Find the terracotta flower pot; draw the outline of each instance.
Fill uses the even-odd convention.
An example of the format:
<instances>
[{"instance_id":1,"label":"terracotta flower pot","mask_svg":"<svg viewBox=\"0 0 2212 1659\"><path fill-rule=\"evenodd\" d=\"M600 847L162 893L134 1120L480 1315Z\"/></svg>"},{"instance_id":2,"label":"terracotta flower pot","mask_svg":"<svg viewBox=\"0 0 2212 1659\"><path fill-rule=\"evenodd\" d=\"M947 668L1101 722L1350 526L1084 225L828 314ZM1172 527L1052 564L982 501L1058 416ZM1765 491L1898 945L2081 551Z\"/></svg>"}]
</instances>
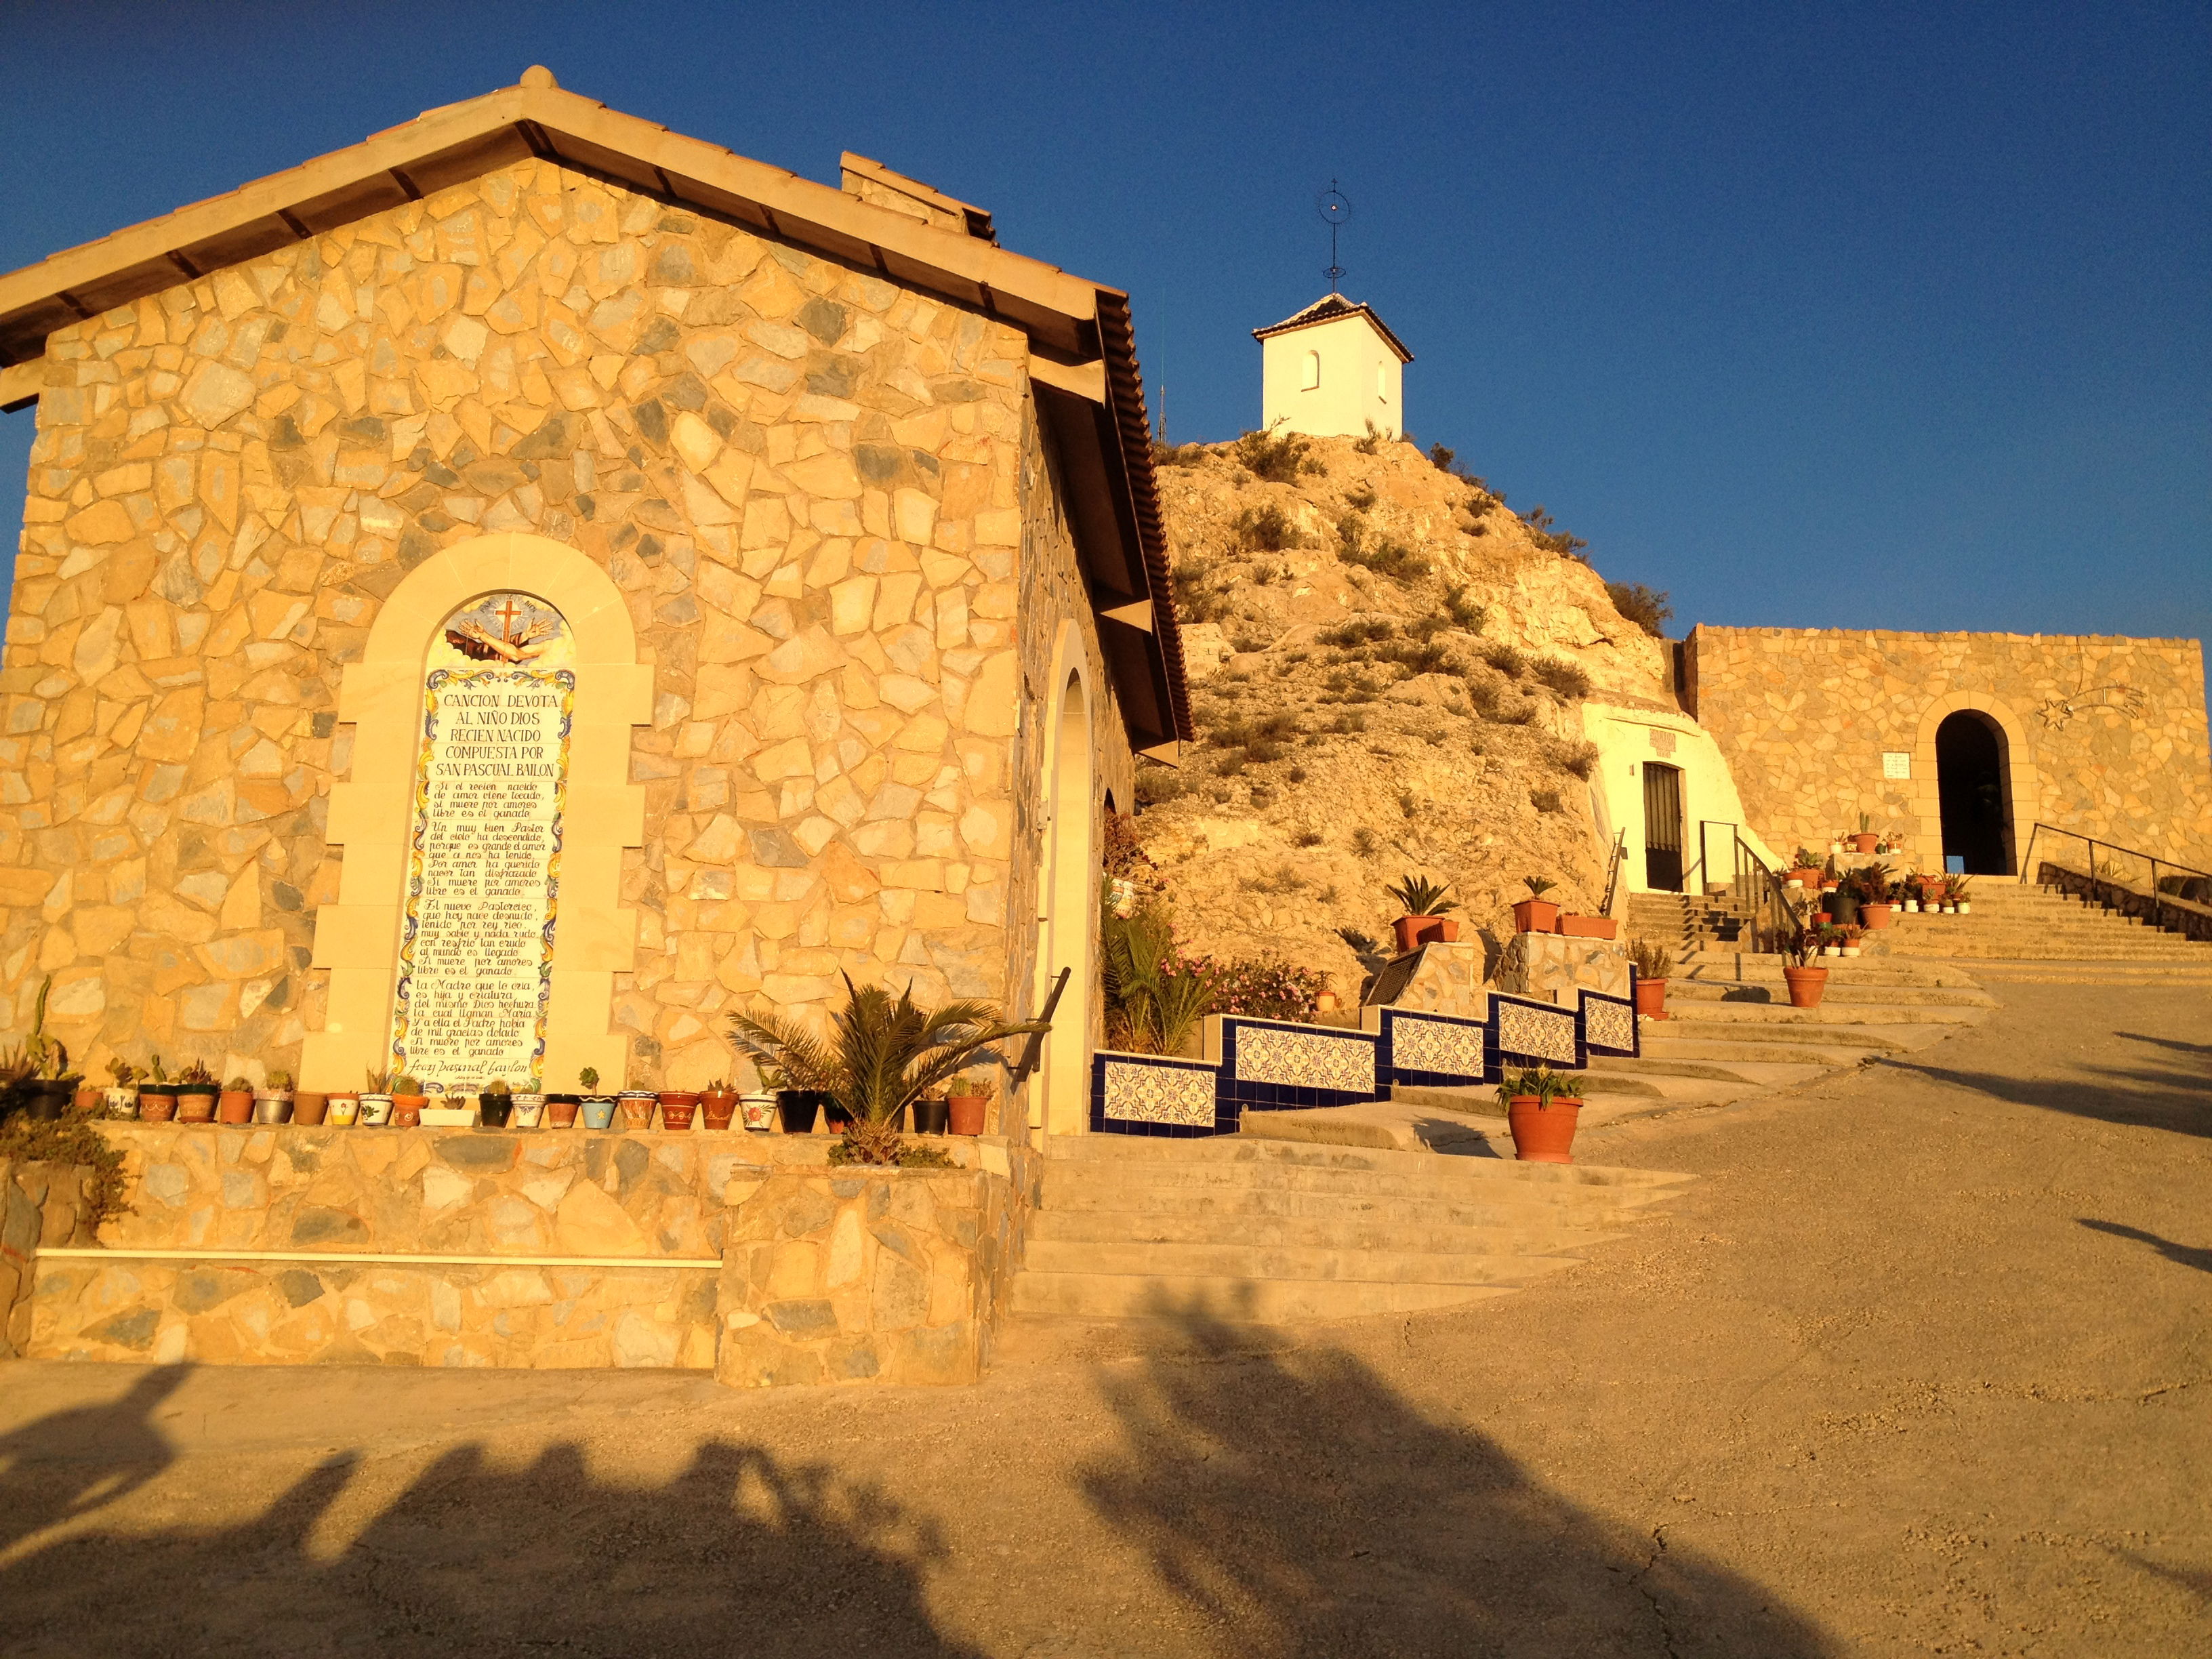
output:
<instances>
[{"instance_id":1,"label":"terracotta flower pot","mask_svg":"<svg viewBox=\"0 0 2212 1659\"><path fill-rule=\"evenodd\" d=\"M78 1115L91 1115L100 1113L105 1108L106 1090L97 1086L81 1086L73 1092L72 1107Z\"/></svg>"},{"instance_id":2,"label":"terracotta flower pot","mask_svg":"<svg viewBox=\"0 0 2212 1659\"><path fill-rule=\"evenodd\" d=\"M651 1128L658 1097L655 1092L646 1091L623 1091L617 1097L625 1128L631 1131L646 1131Z\"/></svg>"},{"instance_id":3,"label":"terracotta flower pot","mask_svg":"<svg viewBox=\"0 0 2212 1659\"><path fill-rule=\"evenodd\" d=\"M739 1103L737 1091L726 1090L711 1090L702 1092L701 1103L704 1129L708 1132L727 1132L731 1127Z\"/></svg>"},{"instance_id":4,"label":"terracotta flower pot","mask_svg":"<svg viewBox=\"0 0 2212 1659\"><path fill-rule=\"evenodd\" d=\"M330 1097L326 1093L301 1091L295 1092L291 1122L301 1127L318 1127L325 1124L327 1115Z\"/></svg>"},{"instance_id":5,"label":"terracotta flower pot","mask_svg":"<svg viewBox=\"0 0 2212 1659\"><path fill-rule=\"evenodd\" d=\"M1639 976L1635 982L1635 1012L1639 1016L1656 1019L1665 1019L1664 1004L1668 981L1664 978L1648 978Z\"/></svg>"},{"instance_id":6,"label":"terracotta flower pot","mask_svg":"<svg viewBox=\"0 0 2212 1659\"><path fill-rule=\"evenodd\" d=\"M1871 854L1876 851L1880 840L1879 835L1872 833L1853 834L1850 838L1856 851L1861 854Z\"/></svg>"},{"instance_id":7,"label":"terracotta flower pot","mask_svg":"<svg viewBox=\"0 0 2212 1659\"><path fill-rule=\"evenodd\" d=\"M1540 1104L1535 1097L1514 1097L1509 1105L1509 1122L1518 1160L1571 1164L1571 1151L1583 1102L1556 1097L1548 1105Z\"/></svg>"},{"instance_id":8,"label":"terracotta flower pot","mask_svg":"<svg viewBox=\"0 0 2212 1659\"><path fill-rule=\"evenodd\" d=\"M956 1095L948 1096L946 1103L950 1132L954 1134L972 1136L980 1135L985 1131L988 1097L979 1095Z\"/></svg>"},{"instance_id":9,"label":"terracotta flower pot","mask_svg":"<svg viewBox=\"0 0 2212 1659\"><path fill-rule=\"evenodd\" d=\"M403 1095L396 1093L391 1097L392 1103L390 1121L393 1127L405 1128L420 1127L422 1111L428 1105L428 1096L418 1094Z\"/></svg>"},{"instance_id":10,"label":"terracotta flower pot","mask_svg":"<svg viewBox=\"0 0 2212 1659\"><path fill-rule=\"evenodd\" d=\"M1870 930L1888 928L1892 924L1893 906L1887 902L1863 903L1861 907L1861 919L1863 925Z\"/></svg>"},{"instance_id":11,"label":"terracotta flower pot","mask_svg":"<svg viewBox=\"0 0 2212 1659\"><path fill-rule=\"evenodd\" d=\"M254 1098L252 1090L223 1090L217 1097L216 1121L227 1125L245 1124L252 1120Z\"/></svg>"},{"instance_id":12,"label":"terracotta flower pot","mask_svg":"<svg viewBox=\"0 0 2212 1659\"><path fill-rule=\"evenodd\" d=\"M1617 937L1618 923L1615 919L1607 917L1563 914L1559 920L1559 932L1565 936L1611 940Z\"/></svg>"},{"instance_id":13,"label":"terracotta flower pot","mask_svg":"<svg viewBox=\"0 0 2212 1659\"><path fill-rule=\"evenodd\" d=\"M702 1097L696 1091L664 1091L659 1094L662 1128L671 1132L684 1132L691 1129L695 1115Z\"/></svg>"},{"instance_id":14,"label":"terracotta flower pot","mask_svg":"<svg viewBox=\"0 0 2212 1659\"><path fill-rule=\"evenodd\" d=\"M1796 1008L1812 1009L1820 1006L1829 970L1824 967L1785 965L1784 971L1791 1006Z\"/></svg>"},{"instance_id":15,"label":"terracotta flower pot","mask_svg":"<svg viewBox=\"0 0 2212 1659\"><path fill-rule=\"evenodd\" d=\"M1556 902L1538 899L1518 901L1512 908L1516 930L1522 933L1551 933L1557 931L1560 908Z\"/></svg>"},{"instance_id":16,"label":"terracotta flower pot","mask_svg":"<svg viewBox=\"0 0 2212 1659\"><path fill-rule=\"evenodd\" d=\"M581 1103L580 1096L567 1093L555 1093L547 1095L545 1104L546 1120L550 1127L556 1128L569 1128L576 1123Z\"/></svg>"},{"instance_id":17,"label":"terracotta flower pot","mask_svg":"<svg viewBox=\"0 0 2212 1659\"><path fill-rule=\"evenodd\" d=\"M1824 872L1820 866L1799 866L1788 872L1789 878L1799 881L1808 889L1816 888L1820 885Z\"/></svg>"},{"instance_id":18,"label":"terracotta flower pot","mask_svg":"<svg viewBox=\"0 0 2212 1659\"><path fill-rule=\"evenodd\" d=\"M178 1107L178 1099L173 1091L159 1089L152 1090L141 1089L137 1099L138 1115L141 1121L149 1122L168 1122L174 1119Z\"/></svg>"},{"instance_id":19,"label":"terracotta flower pot","mask_svg":"<svg viewBox=\"0 0 2212 1659\"><path fill-rule=\"evenodd\" d=\"M1393 929L1401 954L1408 952L1428 942L1456 942L1460 925L1456 919L1434 915L1405 915L1394 920Z\"/></svg>"},{"instance_id":20,"label":"terracotta flower pot","mask_svg":"<svg viewBox=\"0 0 2212 1659\"><path fill-rule=\"evenodd\" d=\"M214 1121L217 1100L217 1092L213 1091L191 1091L179 1089L177 1097L178 1102L176 1121L185 1123L206 1124Z\"/></svg>"}]
</instances>

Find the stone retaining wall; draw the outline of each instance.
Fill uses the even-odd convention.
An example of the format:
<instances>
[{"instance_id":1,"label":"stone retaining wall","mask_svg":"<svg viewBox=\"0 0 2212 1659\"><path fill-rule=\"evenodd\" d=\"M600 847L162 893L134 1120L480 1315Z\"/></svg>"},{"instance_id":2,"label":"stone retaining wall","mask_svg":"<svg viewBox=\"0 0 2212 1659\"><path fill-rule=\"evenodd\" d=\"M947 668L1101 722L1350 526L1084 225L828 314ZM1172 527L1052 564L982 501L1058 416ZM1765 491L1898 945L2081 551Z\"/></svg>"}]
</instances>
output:
<instances>
[{"instance_id":1,"label":"stone retaining wall","mask_svg":"<svg viewBox=\"0 0 2212 1659\"><path fill-rule=\"evenodd\" d=\"M943 1143L963 1167L945 1171L831 1170L830 1136L177 1126L120 1122L98 1126L124 1152L127 1213L102 1227L98 1243L114 1256L48 1257L39 1263L16 1346L37 1357L216 1364L368 1363L547 1368L669 1366L719 1371L732 1382L974 1381L988 1354L988 1327L1020 1255L1022 1218L1035 1196L1033 1155L994 1140ZM26 1231L12 1185L8 1238ZM94 1244L71 1232L43 1242Z\"/></svg>"},{"instance_id":2,"label":"stone retaining wall","mask_svg":"<svg viewBox=\"0 0 2212 1659\"><path fill-rule=\"evenodd\" d=\"M15 1358L23 1353L30 1335L35 1254L41 1246L64 1246L89 1243L81 1196L82 1183L94 1173L82 1166L0 1160L0 1358Z\"/></svg>"}]
</instances>

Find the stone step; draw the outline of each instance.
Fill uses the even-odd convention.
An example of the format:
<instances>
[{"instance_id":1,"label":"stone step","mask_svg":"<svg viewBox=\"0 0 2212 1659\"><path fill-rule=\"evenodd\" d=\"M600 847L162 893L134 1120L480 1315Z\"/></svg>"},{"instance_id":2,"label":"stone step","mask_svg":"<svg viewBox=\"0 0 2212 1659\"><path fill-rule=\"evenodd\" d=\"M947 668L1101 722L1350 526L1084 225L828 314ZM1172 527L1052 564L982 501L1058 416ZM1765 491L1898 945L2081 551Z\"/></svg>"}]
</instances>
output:
<instances>
[{"instance_id":1,"label":"stone step","mask_svg":"<svg viewBox=\"0 0 2212 1659\"><path fill-rule=\"evenodd\" d=\"M1239 1136L1179 1138L1109 1134L1055 1136L1047 1164L1048 1175L1080 1162L1142 1165L1170 1170L1206 1164L1362 1170L1409 1177L1494 1182L1541 1188L1596 1187L1669 1188L1686 1184L1696 1177L1678 1173L1595 1164L1560 1165L1480 1160L1440 1160L1430 1154L1358 1146L1259 1141Z\"/></svg>"},{"instance_id":2,"label":"stone step","mask_svg":"<svg viewBox=\"0 0 2212 1659\"><path fill-rule=\"evenodd\" d=\"M1670 1060L1802 1066L1825 1071L1858 1065L1893 1050L1830 1043L1814 1035L1795 1040L1787 1034L1769 1034L1771 1040L1747 1042L1693 1034L1683 1036L1645 1037L1644 1046L1647 1056Z\"/></svg>"},{"instance_id":3,"label":"stone step","mask_svg":"<svg viewBox=\"0 0 2212 1659\"><path fill-rule=\"evenodd\" d=\"M1606 1187L1509 1182L1461 1173L1506 1160L1441 1158L1431 1153L1379 1154L1417 1158L1443 1169L1423 1173L1277 1164L1237 1165L1194 1163L1133 1170L1094 1164L1073 1180L1055 1159L1046 1172L1042 1201L1046 1206L1132 1207L1128 1194L1173 1193L1196 1194L1243 1194L1267 1190L1341 1198L1421 1197L1478 1204L1491 1194L1563 1213L1602 1212L1648 1201L1662 1189L1638 1186ZM1252 1145L1307 1146L1311 1143L1263 1141Z\"/></svg>"},{"instance_id":4,"label":"stone step","mask_svg":"<svg viewBox=\"0 0 2212 1659\"><path fill-rule=\"evenodd\" d=\"M1027 1237L1031 1253L1040 1239L1073 1244L1155 1243L1230 1244L1256 1247L1480 1255L1545 1254L1574 1249L1618 1236L1613 1230L1531 1224L1525 1221L1469 1225L1424 1219L1394 1221L1366 1216L1192 1213L1175 1211L1039 1210L1031 1218Z\"/></svg>"},{"instance_id":5,"label":"stone step","mask_svg":"<svg viewBox=\"0 0 2212 1659\"><path fill-rule=\"evenodd\" d=\"M1998 1000L1978 988L1870 983L1859 980L1839 980L1832 974L1824 994L1822 1005L1994 1008ZM1745 982L1692 980L1668 982L1668 1004L1718 1002L1788 1006L1787 981L1778 968L1772 980Z\"/></svg>"},{"instance_id":6,"label":"stone step","mask_svg":"<svg viewBox=\"0 0 2212 1659\"><path fill-rule=\"evenodd\" d=\"M1647 1024L1642 1047L1663 1057L1680 1054L1680 1043L1698 1041L1715 1041L1742 1045L1806 1043L1841 1051L1877 1053L1903 1052L1914 1046L1889 1030L1809 1019L1796 1021L1720 1021L1700 1018L1673 1018L1658 1028Z\"/></svg>"},{"instance_id":7,"label":"stone step","mask_svg":"<svg viewBox=\"0 0 2212 1659\"><path fill-rule=\"evenodd\" d=\"M1987 1017L1987 1007L1834 999L1824 995L1820 1007L1799 1010L1784 1001L1760 1002L1713 1000L1692 1001L1678 1012L1670 1010L1669 1019L1692 1018L1701 1022L1896 1025L1929 1024L1972 1024Z\"/></svg>"},{"instance_id":8,"label":"stone step","mask_svg":"<svg viewBox=\"0 0 2212 1659\"><path fill-rule=\"evenodd\" d=\"M2156 962L2069 961L2057 958L2040 961L1992 960L1976 963L1976 971L1994 983L2069 983L2159 988L2172 986L2212 986L2212 962Z\"/></svg>"},{"instance_id":9,"label":"stone step","mask_svg":"<svg viewBox=\"0 0 2212 1659\"><path fill-rule=\"evenodd\" d=\"M1592 1075L1618 1073L1638 1077L1665 1077L1749 1084L1765 1088L1785 1087L1815 1079L1834 1068L1828 1063L1656 1057L1647 1053L1653 1040L1645 1038L1646 1054L1639 1057L1596 1056L1589 1061Z\"/></svg>"},{"instance_id":10,"label":"stone step","mask_svg":"<svg viewBox=\"0 0 2212 1659\"><path fill-rule=\"evenodd\" d=\"M1032 1239L1025 1248L1024 1273L1193 1278L1383 1284L1521 1285L1533 1282L1572 1264L1574 1257L1533 1253L1469 1254L1419 1251L1372 1250L1198 1242L1098 1242Z\"/></svg>"},{"instance_id":11,"label":"stone step","mask_svg":"<svg viewBox=\"0 0 2212 1659\"><path fill-rule=\"evenodd\" d=\"M1237 1184L1209 1188L1086 1187L1077 1190L1048 1189L1036 1215L1106 1215L1121 1218L1280 1220L1364 1226L1511 1230L1549 1248L1594 1228L1608 1227L1642 1206L1591 1202L1564 1207L1519 1200L1505 1188L1495 1199L1386 1191L1364 1193L1256 1188Z\"/></svg>"},{"instance_id":12,"label":"stone step","mask_svg":"<svg viewBox=\"0 0 2212 1659\"><path fill-rule=\"evenodd\" d=\"M1976 988L1974 979L1966 972L1936 963L1902 961L1893 957L1862 956L1856 958L1822 958L1823 963L1830 969L1830 987L1846 984L1877 986L1902 985ZM1729 951L1711 951L1686 960L1677 971L1680 977L1705 983L1729 982L1785 984L1784 957L1778 954Z\"/></svg>"},{"instance_id":13,"label":"stone step","mask_svg":"<svg viewBox=\"0 0 2212 1659\"><path fill-rule=\"evenodd\" d=\"M1511 1293L1517 1285L1291 1280L1024 1271L1016 1277L1009 1302L1015 1313L1097 1318L1206 1320L1226 1323L1275 1323L1434 1310Z\"/></svg>"},{"instance_id":14,"label":"stone step","mask_svg":"<svg viewBox=\"0 0 2212 1659\"><path fill-rule=\"evenodd\" d=\"M2210 958L2180 948L2185 941L2135 945L2100 942L2016 940L1960 938L1907 942L1898 946L1898 955L1959 961L1990 958L2022 960L2113 961L2121 962L2203 961Z\"/></svg>"}]
</instances>

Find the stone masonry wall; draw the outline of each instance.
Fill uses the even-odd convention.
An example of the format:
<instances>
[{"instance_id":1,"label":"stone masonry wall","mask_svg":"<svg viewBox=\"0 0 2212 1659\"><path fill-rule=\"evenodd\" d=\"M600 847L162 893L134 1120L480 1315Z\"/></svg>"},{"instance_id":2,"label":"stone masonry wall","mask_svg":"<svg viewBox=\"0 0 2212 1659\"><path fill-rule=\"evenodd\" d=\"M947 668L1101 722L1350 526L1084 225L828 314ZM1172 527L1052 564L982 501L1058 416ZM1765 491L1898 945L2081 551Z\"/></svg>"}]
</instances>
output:
<instances>
[{"instance_id":1,"label":"stone masonry wall","mask_svg":"<svg viewBox=\"0 0 2212 1659\"><path fill-rule=\"evenodd\" d=\"M631 1081L695 1084L732 1069L716 1016L748 998L818 1011L840 990L839 972L914 983L918 996L1025 994L1026 908L1013 900L1025 756L1014 740L1030 665L1019 646L1088 606L1062 547L1044 538L1020 334L863 272L543 163L523 162L58 331L49 342L0 693L0 983L21 1030L40 975L55 976L48 1021L81 1058L204 1055L222 1073L295 1065L302 1035L322 1021L323 975L309 967L313 910L336 894L336 855L322 840L328 787L348 772L349 731L335 724L337 680L398 580L438 549L482 532L530 530L583 550L620 586L656 676L653 722L635 737L631 777L647 787L647 837L623 884L642 921L635 975L617 977L612 1026L632 1038ZM1042 575L1019 569L1025 539L1050 555Z\"/></svg>"},{"instance_id":2,"label":"stone masonry wall","mask_svg":"<svg viewBox=\"0 0 2212 1659\"><path fill-rule=\"evenodd\" d=\"M175 1126L105 1121L98 1127L124 1152L127 1213L106 1224L97 1243L115 1256L46 1260L10 1329L17 1351L44 1358L225 1364L370 1363L472 1366L717 1368L731 1381L971 1382L988 1355L988 1327L1016 1261L1036 1175L1030 1153L993 1142L948 1142L962 1168L940 1172L831 1170L829 1137ZM27 1293L32 1275L15 1257L18 1237L94 1244L27 1201L21 1170L9 1194L7 1263ZM144 1257L146 1250L254 1252L264 1260Z\"/></svg>"},{"instance_id":3,"label":"stone masonry wall","mask_svg":"<svg viewBox=\"0 0 2212 1659\"><path fill-rule=\"evenodd\" d=\"M0 1358L19 1357L27 1349L31 1334L35 1255L40 1248L91 1243L80 1194L82 1182L93 1172L79 1166L0 1160Z\"/></svg>"},{"instance_id":4,"label":"stone masonry wall","mask_svg":"<svg viewBox=\"0 0 2212 1659\"><path fill-rule=\"evenodd\" d=\"M1940 870L1942 846L1930 750L1919 752L1936 718L1961 706L2002 714L2016 775L2022 760L2033 768L2032 799L2012 803L2020 838L2039 820L2212 868L2212 783L2201 645L2194 640L1699 628L1686 648L1691 710L1722 747L1753 825L1781 854L1802 843L1818 850L1864 813L1911 837L1905 863ZM1884 751L1914 754L1912 780L1884 779Z\"/></svg>"}]
</instances>

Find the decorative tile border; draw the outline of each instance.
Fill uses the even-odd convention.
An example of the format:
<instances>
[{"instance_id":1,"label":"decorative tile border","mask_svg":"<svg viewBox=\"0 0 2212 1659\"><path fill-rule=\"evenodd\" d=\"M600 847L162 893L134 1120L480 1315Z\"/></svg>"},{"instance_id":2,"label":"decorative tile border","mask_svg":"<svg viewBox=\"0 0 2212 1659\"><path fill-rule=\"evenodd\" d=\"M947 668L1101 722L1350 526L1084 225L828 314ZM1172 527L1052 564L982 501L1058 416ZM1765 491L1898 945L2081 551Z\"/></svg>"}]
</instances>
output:
<instances>
[{"instance_id":1,"label":"decorative tile border","mask_svg":"<svg viewBox=\"0 0 2212 1659\"><path fill-rule=\"evenodd\" d=\"M1586 1052L1591 1054L1635 1056L1640 1053L1640 1035L1632 1002L1585 988L1581 993L1581 1012Z\"/></svg>"},{"instance_id":2,"label":"decorative tile border","mask_svg":"<svg viewBox=\"0 0 2212 1659\"><path fill-rule=\"evenodd\" d=\"M1101 1051L1094 1055L1091 1072L1090 1126L1092 1132L1170 1137L1208 1136L1235 1132L1238 1123L1233 1105L1224 1110L1221 1072L1212 1062L1184 1058Z\"/></svg>"},{"instance_id":3,"label":"decorative tile border","mask_svg":"<svg viewBox=\"0 0 2212 1659\"><path fill-rule=\"evenodd\" d=\"M1541 1061L1559 1066L1578 1068L1584 1064L1581 1021L1577 1014L1553 1006L1498 994L1492 999L1492 1018L1499 1054L1510 1059Z\"/></svg>"},{"instance_id":4,"label":"decorative tile border","mask_svg":"<svg viewBox=\"0 0 2212 1659\"><path fill-rule=\"evenodd\" d=\"M1234 1077L1238 1081L1372 1095L1376 1083L1376 1044L1364 1035L1271 1026L1244 1026L1240 1024L1236 1032Z\"/></svg>"},{"instance_id":5,"label":"decorative tile border","mask_svg":"<svg viewBox=\"0 0 2212 1659\"><path fill-rule=\"evenodd\" d=\"M1490 1077L1494 1048L1488 1022L1389 1010L1382 1021L1388 1048L1391 1081L1441 1086L1480 1084Z\"/></svg>"}]
</instances>

